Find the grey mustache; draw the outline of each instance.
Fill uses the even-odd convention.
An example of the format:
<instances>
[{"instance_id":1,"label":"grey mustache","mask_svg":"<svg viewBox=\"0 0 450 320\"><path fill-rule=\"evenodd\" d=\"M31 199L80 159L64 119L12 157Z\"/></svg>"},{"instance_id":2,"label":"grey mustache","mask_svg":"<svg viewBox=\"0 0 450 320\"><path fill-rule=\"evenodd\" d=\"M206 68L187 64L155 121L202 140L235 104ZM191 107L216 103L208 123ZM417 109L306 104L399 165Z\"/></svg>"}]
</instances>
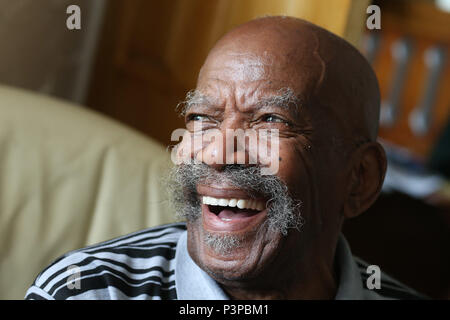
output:
<instances>
[{"instance_id":1,"label":"grey mustache","mask_svg":"<svg viewBox=\"0 0 450 320\"><path fill-rule=\"evenodd\" d=\"M196 221L201 215L201 205L199 197L197 193L197 184L200 182L206 184L214 182L226 182L246 192L256 198L261 196L267 199L269 227L273 230L281 233L286 236L289 228L299 229L302 224L302 219L299 210L301 202L292 198L285 183L278 177L274 175L261 175L261 169L257 166L234 164L224 165L218 170L202 163L190 163L188 164L181 164L174 167L169 174L166 185L169 192L169 197L173 206L175 211L180 218L190 221Z\"/></svg>"}]
</instances>

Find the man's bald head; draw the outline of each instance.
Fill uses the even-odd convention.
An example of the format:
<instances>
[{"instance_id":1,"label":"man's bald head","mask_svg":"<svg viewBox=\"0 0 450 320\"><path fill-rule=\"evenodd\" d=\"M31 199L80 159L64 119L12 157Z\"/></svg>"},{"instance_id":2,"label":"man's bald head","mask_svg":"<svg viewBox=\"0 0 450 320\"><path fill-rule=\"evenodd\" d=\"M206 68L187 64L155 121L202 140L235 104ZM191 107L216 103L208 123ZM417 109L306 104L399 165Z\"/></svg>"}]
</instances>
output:
<instances>
[{"instance_id":1,"label":"man's bald head","mask_svg":"<svg viewBox=\"0 0 450 320\"><path fill-rule=\"evenodd\" d=\"M189 208L188 237L188 253L198 265L226 288L227 292L234 298L262 297L307 298L329 298L334 296L336 287L333 270L334 251L344 219L362 213L373 203L380 191L386 167L384 152L376 140L379 108L379 92L375 75L366 61L357 50L340 38L321 28L297 18L267 17L248 22L232 30L221 39L210 52L199 74L196 91L190 95L184 113L187 131L185 135L199 142L191 144L189 139L182 139L180 150L188 150L185 157L197 161L205 171L198 171L196 163L178 167L180 180L176 195L191 194L191 200L181 197L181 207ZM264 160L268 153L275 154L278 170L267 181L257 171L267 165ZM257 140L235 143L237 130L244 130ZM233 209L221 205L225 199L242 199L241 208ZM218 206L199 203L198 199L218 198ZM256 212L244 207L247 202L252 209L254 200L262 204ZM277 132L276 139L271 137L267 154L267 133ZM234 165L238 156L244 156L246 165ZM212 139L202 139L212 132L220 133ZM306 221L300 230L294 221ZM233 160L224 163L223 158Z\"/></svg>"},{"instance_id":2,"label":"man's bald head","mask_svg":"<svg viewBox=\"0 0 450 320\"><path fill-rule=\"evenodd\" d=\"M211 65L232 63L228 58L240 56L242 64L239 68L235 68L232 77L237 81L244 78L263 76L278 84L291 88L297 94L302 106L306 108L315 108L311 112L311 116L338 135L332 138L356 141L367 140L374 141L377 135L380 99L377 79L372 69L364 57L349 43L328 31L306 21L290 17L264 17L246 23L235 28L220 39L211 51L199 75L199 88L204 80L205 70L208 70L207 76L211 76L210 71ZM261 75L255 68L249 69L245 68L246 58L253 66L261 64ZM264 66L266 66L264 75L262 75Z\"/></svg>"}]
</instances>

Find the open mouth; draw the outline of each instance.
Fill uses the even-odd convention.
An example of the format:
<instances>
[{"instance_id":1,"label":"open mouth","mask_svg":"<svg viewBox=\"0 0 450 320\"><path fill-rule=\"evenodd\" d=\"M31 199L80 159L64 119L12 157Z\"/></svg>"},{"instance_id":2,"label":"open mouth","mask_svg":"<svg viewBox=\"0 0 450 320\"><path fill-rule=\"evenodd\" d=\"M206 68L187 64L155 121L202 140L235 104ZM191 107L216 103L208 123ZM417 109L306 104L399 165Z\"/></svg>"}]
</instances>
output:
<instances>
[{"instance_id":1,"label":"open mouth","mask_svg":"<svg viewBox=\"0 0 450 320\"><path fill-rule=\"evenodd\" d=\"M230 221L234 219L240 219L253 216L257 214L265 209L265 202L261 200L247 199L232 199L216 198L208 196L202 196L202 203L208 206L209 211L214 214L223 221Z\"/></svg>"},{"instance_id":2,"label":"open mouth","mask_svg":"<svg viewBox=\"0 0 450 320\"><path fill-rule=\"evenodd\" d=\"M265 218L267 210L266 209L266 202L263 200L248 199L228 198L217 198L209 196L202 196L202 201L203 223L207 230L212 231L222 231L231 232L244 231L250 229L256 225L260 224Z\"/></svg>"}]
</instances>

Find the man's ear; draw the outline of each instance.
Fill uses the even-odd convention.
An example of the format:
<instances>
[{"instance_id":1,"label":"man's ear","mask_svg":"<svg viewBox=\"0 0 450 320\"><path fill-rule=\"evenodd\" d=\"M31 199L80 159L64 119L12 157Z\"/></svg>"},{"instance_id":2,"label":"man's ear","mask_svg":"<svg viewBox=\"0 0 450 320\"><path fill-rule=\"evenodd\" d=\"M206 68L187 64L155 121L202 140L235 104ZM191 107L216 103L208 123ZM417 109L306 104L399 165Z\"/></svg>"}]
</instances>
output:
<instances>
[{"instance_id":1,"label":"man's ear","mask_svg":"<svg viewBox=\"0 0 450 320\"><path fill-rule=\"evenodd\" d=\"M351 165L348 182L347 197L344 207L343 213L346 218L350 218L355 217L368 209L372 205L379 195L384 179L387 165L386 156L384 150L380 144L376 142L368 142L358 148L358 149L353 155L350 162Z\"/></svg>"}]
</instances>

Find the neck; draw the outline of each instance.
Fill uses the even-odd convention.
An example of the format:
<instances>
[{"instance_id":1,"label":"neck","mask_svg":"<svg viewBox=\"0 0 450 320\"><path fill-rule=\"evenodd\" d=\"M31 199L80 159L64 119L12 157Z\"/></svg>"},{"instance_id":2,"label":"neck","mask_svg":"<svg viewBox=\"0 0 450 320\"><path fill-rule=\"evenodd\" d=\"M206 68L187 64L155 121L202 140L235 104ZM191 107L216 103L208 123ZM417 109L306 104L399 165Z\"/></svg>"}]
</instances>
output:
<instances>
[{"instance_id":1,"label":"neck","mask_svg":"<svg viewBox=\"0 0 450 320\"><path fill-rule=\"evenodd\" d=\"M334 271L334 254L335 250L322 250L318 247L312 247L306 248L304 247L297 250L291 250L292 253L283 259L275 259L277 265L273 265L264 272L256 279L242 283L229 283L223 282L222 287L232 299L245 300L251 300L255 299L260 300L286 299L325 300L332 299L336 296L338 280ZM300 256L298 252L304 252Z\"/></svg>"}]
</instances>

